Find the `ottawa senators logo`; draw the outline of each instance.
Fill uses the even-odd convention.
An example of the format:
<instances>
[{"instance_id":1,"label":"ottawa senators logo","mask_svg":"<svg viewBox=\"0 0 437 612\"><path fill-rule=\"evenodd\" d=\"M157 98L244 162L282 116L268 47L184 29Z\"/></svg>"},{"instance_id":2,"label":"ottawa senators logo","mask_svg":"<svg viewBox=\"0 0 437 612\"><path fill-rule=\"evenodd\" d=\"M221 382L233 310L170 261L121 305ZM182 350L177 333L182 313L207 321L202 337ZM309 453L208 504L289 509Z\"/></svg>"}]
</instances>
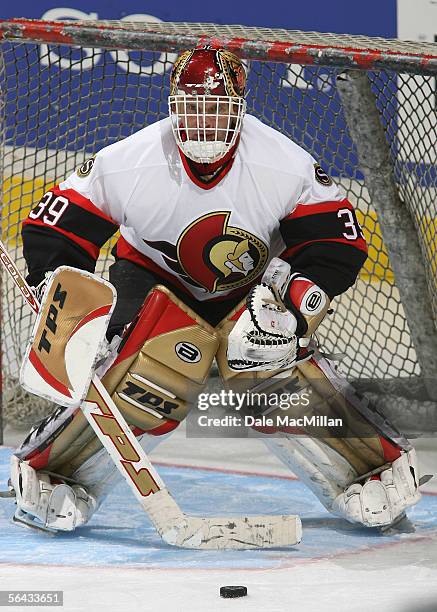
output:
<instances>
[{"instance_id":1,"label":"ottawa senators logo","mask_svg":"<svg viewBox=\"0 0 437 612\"><path fill-rule=\"evenodd\" d=\"M318 163L314 164L315 177L316 181L320 183L321 185L326 186L331 186L333 183L332 179L325 172Z\"/></svg>"},{"instance_id":2,"label":"ottawa senators logo","mask_svg":"<svg viewBox=\"0 0 437 612\"><path fill-rule=\"evenodd\" d=\"M77 175L82 178L84 178L90 174L94 165L95 159L95 155L87 160L79 167L77 171Z\"/></svg>"},{"instance_id":3,"label":"ottawa senators logo","mask_svg":"<svg viewBox=\"0 0 437 612\"><path fill-rule=\"evenodd\" d=\"M176 245L162 241L144 241L148 246L161 252L164 262L187 283L206 290L211 293L235 288L248 284L260 274L266 263L268 256L268 248L260 239L245 230L227 225L231 212L214 212L198 218L185 229L180 236Z\"/></svg>"}]
</instances>

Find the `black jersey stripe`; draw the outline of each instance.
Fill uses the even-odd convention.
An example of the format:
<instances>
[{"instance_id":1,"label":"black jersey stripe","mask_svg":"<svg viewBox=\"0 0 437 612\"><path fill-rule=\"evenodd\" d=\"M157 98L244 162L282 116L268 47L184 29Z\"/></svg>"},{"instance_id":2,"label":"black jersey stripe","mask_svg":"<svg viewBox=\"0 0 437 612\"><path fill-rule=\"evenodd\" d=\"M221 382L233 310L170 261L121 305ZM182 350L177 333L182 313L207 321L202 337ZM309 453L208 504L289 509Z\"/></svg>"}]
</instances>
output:
<instances>
[{"instance_id":1,"label":"black jersey stripe","mask_svg":"<svg viewBox=\"0 0 437 612\"><path fill-rule=\"evenodd\" d=\"M329 242L315 242L305 245L301 248L290 249L281 255L281 258L289 262L293 271L299 272L320 286L331 299L335 296L341 294L354 284L359 273L367 257L367 250L358 248L353 244L346 244L334 240Z\"/></svg>"},{"instance_id":2,"label":"black jersey stripe","mask_svg":"<svg viewBox=\"0 0 437 612\"><path fill-rule=\"evenodd\" d=\"M91 254L83 243L79 244L69 237L53 228L42 225L27 225L22 228L23 252L28 268L28 275L26 279L29 284L35 286L43 280L46 272L55 270L59 265L68 265L89 271L94 272L96 257Z\"/></svg>"},{"instance_id":3,"label":"black jersey stripe","mask_svg":"<svg viewBox=\"0 0 437 612\"><path fill-rule=\"evenodd\" d=\"M315 240L334 239L343 239L348 232L343 218L338 216L338 211L331 211L323 213L319 213L296 218L288 217L280 222L280 231L283 239L287 247L292 247L302 243L310 242ZM357 237L355 241L363 240L354 211L350 211L355 223ZM341 205L338 210L341 210Z\"/></svg>"},{"instance_id":4,"label":"black jersey stripe","mask_svg":"<svg viewBox=\"0 0 437 612\"><path fill-rule=\"evenodd\" d=\"M50 228L63 230L75 235L82 239L92 243L100 248L118 229L117 225L109 221L90 212L70 201L68 206L54 226L49 223L44 222L44 214L36 219L28 218L24 223L25 226L34 224L40 226L43 224Z\"/></svg>"}]
</instances>

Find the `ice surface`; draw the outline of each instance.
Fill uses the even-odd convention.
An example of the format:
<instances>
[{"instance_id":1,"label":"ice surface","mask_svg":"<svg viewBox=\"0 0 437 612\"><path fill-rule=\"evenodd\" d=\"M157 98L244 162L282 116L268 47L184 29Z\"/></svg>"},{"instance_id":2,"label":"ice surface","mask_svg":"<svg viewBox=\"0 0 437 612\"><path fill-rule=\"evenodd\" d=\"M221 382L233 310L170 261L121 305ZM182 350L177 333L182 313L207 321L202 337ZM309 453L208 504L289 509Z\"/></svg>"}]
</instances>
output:
<instances>
[{"instance_id":1,"label":"ice surface","mask_svg":"<svg viewBox=\"0 0 437 612\"><path fill-rule=\"evenodd\" d=\"M64 610L194 611L239 610L286 611L290 610L323 611L369 610L431 612L437 611L437 496L428 493L410 514L416 532L384 537L376 530L360 529L329 515L301 482L278 473L280 477L233 473L232 469L250 469L247 462L236 463L234 454L226 455L228 472L189 467L159 466L160 473L184 511L198 514L267 513L299 513L303 521L304 536L301 544L292 548L266 551L187 551L169 547L160 540L125 484L118 485L89 524L73 534L59 534L53 537L14 525L10 520L14 507L12 500L2 500L0 506L0 589L59 589L64 591ZM231 601L219 598L219 587L224 584L243 584L248 587L249 597ZM7 480L10 448L0 448L0 483ZM222 445L231 442L243 449L248 441L221 441ZM428 464L433 464L434 453L429 453ZM181 444L181 439L173 443L175 448Z\"/></svg>"}]
</instances>

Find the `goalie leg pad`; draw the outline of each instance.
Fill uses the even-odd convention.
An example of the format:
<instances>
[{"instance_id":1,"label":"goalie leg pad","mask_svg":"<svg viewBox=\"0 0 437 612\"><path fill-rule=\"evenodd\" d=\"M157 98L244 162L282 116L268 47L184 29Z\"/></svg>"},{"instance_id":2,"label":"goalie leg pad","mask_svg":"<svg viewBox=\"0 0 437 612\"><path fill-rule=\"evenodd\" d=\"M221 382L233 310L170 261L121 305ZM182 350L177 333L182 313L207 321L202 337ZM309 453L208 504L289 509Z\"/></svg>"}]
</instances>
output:
<instances>
[{"instance_id":1,"label":"goalie leg pad","mask_svg":"<svg viewBox=\"0 0 437 612\"><path fill-rule=\"evenodd\" d=\"M184 419L190 406L189 400L197 395L208 375L219 344L218 336L214 329L183 304L169 290L158 286L148 297L117 358L102 380L112 398L138 437L143 448L149 452ZM119 476L108 456L102 452L95 455L81 455L79 464L76 460L74 477L88 486L99 498L103 497Z\"/></svg>"},{"instance_id":2,"label":"goalie leg pad","mask_svg":"<svg viewBox=\"0 0 437 612\"><path fill-rule=\"evenodd\" d=\"M287 463L301 476L329 510L351 522L359 523L368 527L388 526L402 516L406 508L418 502L420 498L418 472L415 451L386 420L382 415L372 408L368 401L357 395L353 389L339 374L330 362L316 352L314 358L309 362L298 366L298 380L305 378L312 386L312 401L319 414L325 401L325 414L342 415L346 429L341 438L335 436L335 430L329 431L329 425L317 439L292 438L286 428L282 428L288 439ZM284 447L278 439L272 438L268 447L284 460ZM317 469L319 476L305 464L309 459ZM332 461L341 473L336 475L332 470ZM319 453L323 448L324 456Z\"/></svg>"},{"instance_id":3,"label":"goalie leg pad","mask_svg":"<svg viewBox=\"0 0 437 612\"><path fill-rule=\"evenodd\" d=\"M216 331L163 287L156 287L148 296L136 319L123 337L117 358L110 357L112 364L102 379L112 398L137 436L153 437L157 440L177 427L187 414L190 398L195 397L206 380L219 343ZM49 470L81 481L81 468L98 453L100 458L104 457L101 444L79 408L74 411L60 408L36 428L16 454L36 470ZM92 468L86 481L93 483L106 480L102 472L98 470L98 478L94 479ZM92 387L87 396L88 401L94 400ZM108 463L108 470L112 470L112 463ZM103 487L99 487L99 493L103 494Z\"/></svg>"},{"instance_id":4,"label":"goalie leg pad","mask_svg":"<svg viewBox=\"0 0 437 612\"><path fill-rule=\"evenodd\" d=\"M102 379L103 383L129 424L155 434L158 426L163 433L169 430L164 425L166 421L175 422L175 426L185 418L189 407L188 402L197 395L208 375L219 344L218 335L214 329L165 288L158 286L150 293L144 304L132 331L123 343L123 348L116 360Z\"/></svg>"},{"instance_id":5,"label":"goalie leg pad","mask_svg":"<svg viewBox=\"0 0 437 612\"><path fill-rule=\"evenodd\" d=\"M307 438L282 434L279 438L279 434L275 437L263 435L262 439L270 451L309 487L327 509L331 510L333 502L338 496L342 494L356 474L352 467L337 453L316 439Z\"/></svg>"},{"instance_id":6,"label":"goalie leg pad","mask_svg":"<svg viewBox=\"0 0 437 612\"><path fill-rule=\"evenodd\" d=\"M339 374L334 364L315 351L312 359L289 371L235 373L226 364L226 336L239 314L237 309L221 326L223 338L218 357L219 370L228 385L279 396L284 391L302 392L310 389L310 405L290 407L285 411L280 409L270 410L268 416L273 418L289 413L291 418L327 416L327 423L316 428L308 426L279 426L259 428L270 450L309 486L328 510L352 522L356 522L369 526L391 525L409 507L420 499L418 488L419 480L415 454L411 446L388 421ZM329 424L329 418L342 418L343 426L340 431Z\"/></svg>"}]
</instances>

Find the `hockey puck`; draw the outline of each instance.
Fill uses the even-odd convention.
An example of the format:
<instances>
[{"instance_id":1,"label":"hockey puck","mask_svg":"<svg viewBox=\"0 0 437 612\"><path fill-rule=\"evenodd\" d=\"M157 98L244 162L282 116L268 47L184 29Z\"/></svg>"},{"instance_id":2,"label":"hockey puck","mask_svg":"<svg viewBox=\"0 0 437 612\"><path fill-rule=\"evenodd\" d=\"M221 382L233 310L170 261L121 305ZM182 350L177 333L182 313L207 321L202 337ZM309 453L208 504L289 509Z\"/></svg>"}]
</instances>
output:
<instances>
[{"instance_id":1,"label":"hockey puck","mask_svg":"<svg viewBox=\"0 0 437 612\"><path fill-rule=\"evenodd\" d=\"M224 598L237 598L242 597L247 595L247 587L243 586L235 586L231 585L229 586L224 586L220 587L220 596Z\"/></svg>"}]
</instances>

